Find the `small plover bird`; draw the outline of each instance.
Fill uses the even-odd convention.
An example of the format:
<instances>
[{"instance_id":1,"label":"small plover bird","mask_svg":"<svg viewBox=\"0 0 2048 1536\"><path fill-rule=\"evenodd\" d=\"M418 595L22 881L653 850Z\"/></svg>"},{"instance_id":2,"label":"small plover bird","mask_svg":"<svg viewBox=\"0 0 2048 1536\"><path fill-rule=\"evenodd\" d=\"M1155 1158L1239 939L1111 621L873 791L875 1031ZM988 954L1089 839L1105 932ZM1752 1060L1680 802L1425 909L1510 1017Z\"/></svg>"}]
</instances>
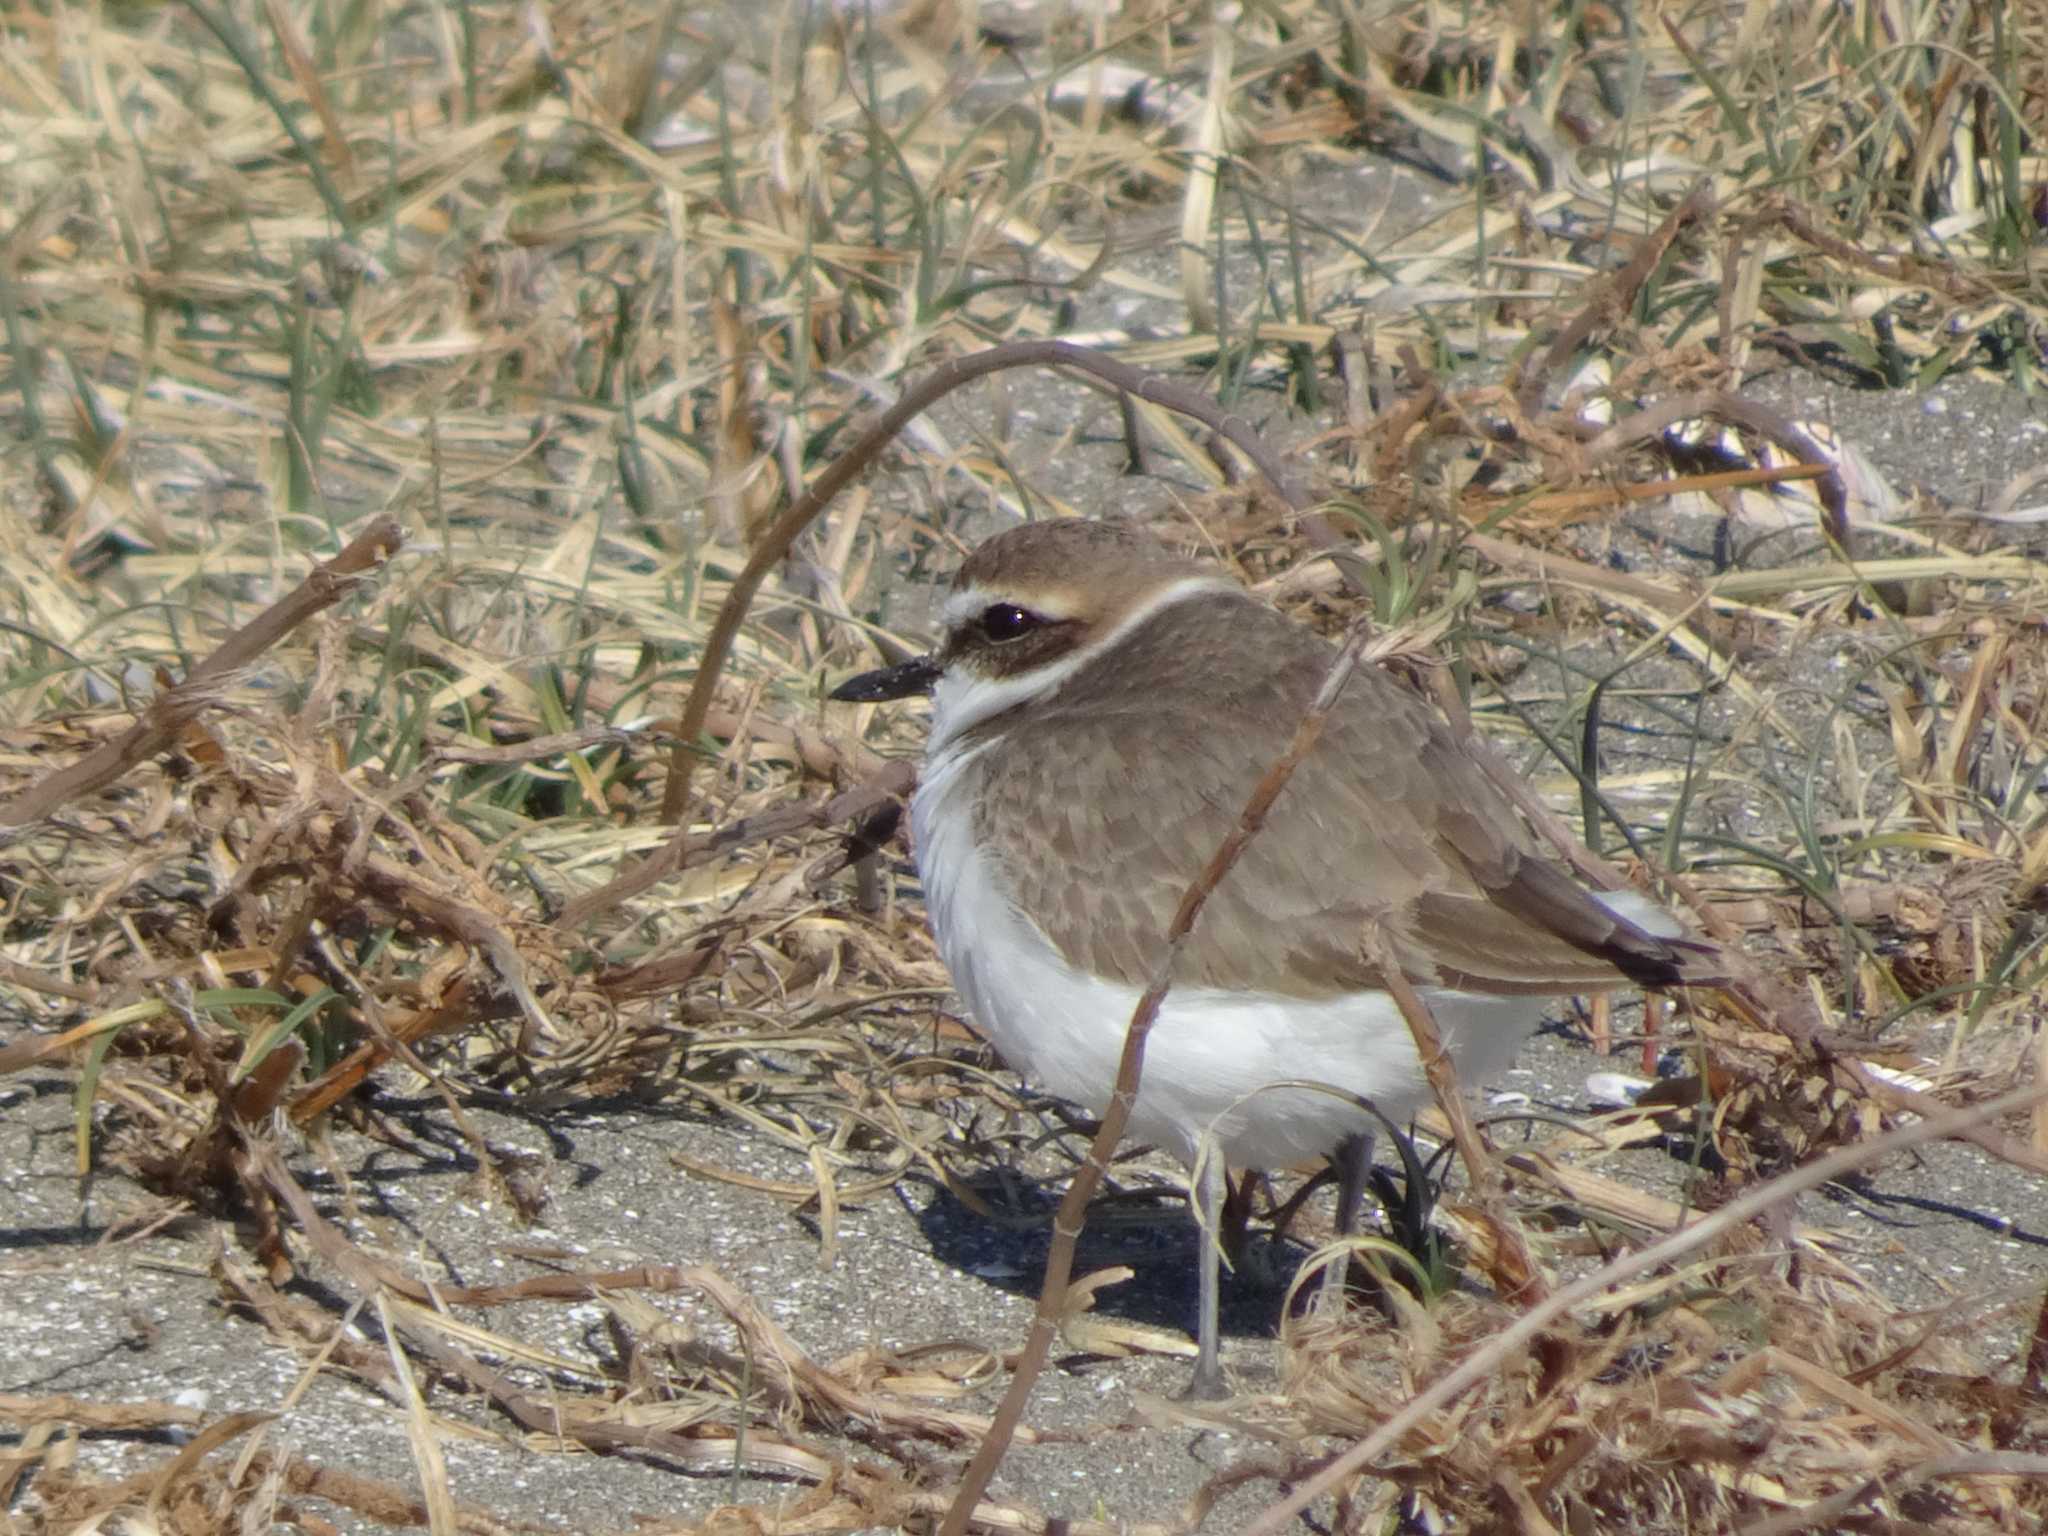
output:
<instances>
[{"instance_id":1,"label":"small plover bird","mask_svg":"<svg viewBox=\"0 0 2048 1536\"><path fill-rule=\"evenodd\" d=\"M1265 606L1228 576L1115 522L1059 521L1017 527L979 545L954 576L937 653L847 681L832 696L860 702L932 694L931 730L910 819L930 927L965 1005L1006 1063L1042 1088L1100 1114L1113 1090L1127 1024L1161 957L1171 915L1311 706L1336 652L1312 631ZM1687 940L1647 900L1590 891L1537 850L1523 822L1437 710L1382 670L1360 666L1342 690L1321 734L1188 936L1150 1037L1128 1135L1166 1147L1190 1165L1206 1132L1231 1166L1271 1170L1365 1146L1374 1122L1349 1097L1269 1084L1309 1080L1367 1098L1398 1125L1431 1096L1408 1025L1361 939L1370 927L1422 995L1467 1084L1496 1077L1557 998L1633 983L1656 987L1714 980L1712 947ZM1204 1241L1194 1396L1219 1394L1218 1248ZM1213 1233L1225 1176L1215 1160L1191 1193Z\"/></svg>"}]
</instances>

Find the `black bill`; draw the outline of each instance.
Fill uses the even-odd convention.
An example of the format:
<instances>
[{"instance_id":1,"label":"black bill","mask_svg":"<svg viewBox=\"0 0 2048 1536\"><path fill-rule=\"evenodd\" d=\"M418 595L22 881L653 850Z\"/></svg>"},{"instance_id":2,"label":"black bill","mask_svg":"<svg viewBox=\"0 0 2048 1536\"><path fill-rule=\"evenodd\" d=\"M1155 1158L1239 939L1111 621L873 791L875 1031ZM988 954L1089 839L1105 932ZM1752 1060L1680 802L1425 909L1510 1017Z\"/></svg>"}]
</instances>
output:
<instances>
[{"instance_id":1,"label":"black bill","mask_svg":"<svg viewBox=\"0 0 2048 1536\"><path fill-rule=\"evenodd\" d=\"M923 656L888 667L856 675L832 690L828 697L839 702L880 702L931 693L941 674L941 669L935 657Z\"/></svg>"}]
</instances>

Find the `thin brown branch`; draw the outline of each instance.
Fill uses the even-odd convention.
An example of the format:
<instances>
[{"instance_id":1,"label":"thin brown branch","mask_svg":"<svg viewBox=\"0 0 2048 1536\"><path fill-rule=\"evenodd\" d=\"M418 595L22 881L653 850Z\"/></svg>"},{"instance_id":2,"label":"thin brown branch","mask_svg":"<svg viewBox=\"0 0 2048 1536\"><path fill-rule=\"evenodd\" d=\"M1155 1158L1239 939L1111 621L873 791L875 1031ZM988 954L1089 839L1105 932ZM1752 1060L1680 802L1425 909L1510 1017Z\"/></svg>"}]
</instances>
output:
<instances>
[{"instance_id":1,"label":"thin brown branch","mask_svg":"<svg viewBox=\"0 0 2048 1536\"><path fill-rule=\"evenodd\" d=\"M140 1432L195 1426L204 1421L204 1412L196 1407L157 1400L98 1401L64 1394L32 1394L0 1393L0 1419L23 1425L52 1420L95 1431Z\"/></svg>"},{"instance_id":2,"label":"thin brown branch","mask_svg":"<svg viewBox=\"0 0 2048 1536\"><path fill-rule=\"evenodd\" d=\"M1627 264L1593 283L1591 296L1513 387L1524 414L1536 415L1549 377L1568 362L1596 331L1618 325L1635 304L1636 298L1684 226L1711 219L1715 204L1711 178L1702 177L1657 228L1641 239Z\"/></svg>"},{"instance_id":3,"label":"thin brown branch","mask_svg":"<svg viewBox=\"0 0 2048 1536\"><path fill-rule=\"evenodd\" d=\"M1247 1529L1246 1536L1276 1536L1313 1503L1365 1472L1377 1459L1430 1416L1450 1406L1464 1392L1493 1376L1563 1315L1629 1279L1677 1261L1764 1214L1792 1196L1823 1185L1901 1150L1965 1134L2048 1098L2048 1084L2036 1084L1986 1102L1902 1126L1869 1141L1843 1147L1746 1193L1707 1217L1644 1248L1620 1256L1549 1296L1405 1403L1374 1432L1314 1472L1268 1508Z\"/></svg>"},{"instance_id":4,"label":"thin brown branch","mask_svg":"<svg viewBox=\"0 0 2048 1536\"><path fill-rule=\"evenodd\" d=\"M1010 1444L1057 1332L1088 1203L1104 1176L1134 1107L1141 1079L1146 1041L1171 986L1174 966L1208 899L1263 826L1271 808L1319 738L1332 708L1373 635L1369 625L1359 624L1348 637L1284 753L1267 769L1241 811L1238 821L1185 892L1167 930L1165 948L1127 1028L1115 1089L1084 1164L1076 1173L1056 1212L1045 1277L1029 1334L990 1431L964 1473L939 1535L961 1536Z\"/></svg>"},{"instance_id":5,"label":"thin brown branch","mask_svg":"<svg viewBox=\"0 0 2048 1536\"><path fill-rule=\"evenodd\" d=\"M1892 1114L1922 1116L1938 1115L1946 1106L1932 1094L1895 1084L1869 1071L1864 1063L1852 1057L1839 1057L1833 1063L1850 1077L1864 1094ZM2048 1151L2002 1134L1993 1124L1983 1123L1970 1125L1956 1137L2003 1161L2038 1175L2048 1176Z\"/></svg>"},{"instance_id":6,"label":"thin brown branch","mask_svg":"<svg viewBox=\"0 0 2048 1536\"><path fill-rule=\"evenodd\" d=\"M1507 1209L1504 1184L1498 1166L1479 1135L1459 1084L1455 1066L1429 1007L1403 971L1384 934L1375 926L1364 935L1365 952L1378 970L1408 1025L1428 1082L1451 1129L1451 1136L1483 1214L1494 1229L1496 1275L1507 1279L1500 1289L1509 1302L1530 1302L1543 1295L1541 1272Z\"/></svg>"},{"instance_id":7,"label":"thin brown branch","mask_svg":"<svg viewBox=\"0 0 2048 1536\"><path fill-rule=\"evenodd\" d=\"M91 982L79 983L58 977L6 957L0 957L0 981L24 991L48 994L83 1003L97 1003L101 995L99 987Z\"/></svg>"},{"instance_id":8,"label":"thin brown branch","mask_svg":"<svg viewBox=\"0 0 2048 1536\"><path fill-rule=\"evenodd\" d=\"M826 1416L851 1432L866 1424L879 1433L908 1433L955 1442L987 1431L979 1416L935 1410L854 1387L814 1361L743 1291L706 1266L650 1266L586 1279L584 1295L601 1295L615 1277L623 1288L697 1292L721 1310L747 1340L760 1383L805 1417ZM527 1393L502 1375L394 1309L394 1321L412 1348L442 1370L473 1385L523 1428L600 1451L649 1449L696 1465L731 1466L735 1452L731 1439L707 1442L686 1432L564 1412L557 1395ZM288 1210L310 1243L350 1290L367 1300L384 1293L423 1309L462 1299L421 1283L392 1264L365 1251L322 1214L270 1143L252 1141L246 1150L252 1177ZM772 1468L820 1477L827 1463L807 1451L795 1465L771 1452L758 1460ZM509 1299L495 1287L472 1292L486 1305Z\"/></svg>"},{"instance_id":9,"label":"thin brown branch","mask_svg":"<svg viewBox=\"0 0 2048 1536\"><path fill-rule=\"evenodd\" d=\"M438 1005L407 1014L390 1026L389 1037L366 1041L296 1096L291 1111L294 1122L305 1125L343 1098L399 1048L476 1022L477 990L470 980L462 977ZM689 840L688 853L728 851L775 837L856 821L909 792L914 782L914 766L905 761L884 764L871 780L824 800L785 807L728 825L707 836ZM518 954L506 937L502 944L488 942L497 931L488 916L431 889L389 860L371 860L356 872L366 885L395 906L435 921L454 937L475 947L507 951L515 962ZM637 998L668 994L705 971L721 950L722 934L712 929L684 950L665 953L638 966L600 972L590 980L593 987L615 1005Z\"/></svg>"},{"instance_id":10,"label":"thin brown branch","mask_svg":"<svg viewBox=\"0 0 2048 1536\"><path fill-rule=\"evenodd\" d=\"M1072 343L1047 340L1011 342L946 362L913 384L760 535L746 564L735 579L703 646L695 682L682 718L661 813L664 824L678 825L688 805L696 742L704 731L713 693L745 616L766 575L787 556L796 539L839 493L870 466L907 423L950 392L989 374L1025 366L1070 366L1095 375L1114 388L1196 419L1237 447L1297 511L1308 501L1248 421L1228 412L1200 392ZM664 848L614 880L568 904L559 923L572 931L594 916L636 896L683 867L689 848L680 834Z\"/></svg>"},{"instance_id":11,"label":"thin brown branch","mask_svg":"<svg viewBox=\"0 0 2048 1536\"><path fill-rule=\"evenodd\" d=\"M1884 1475L1871 1477L1828 1498L1786 1510L1739 1528L1735 1536L1796 1536L1805 1531L1839 1529L1842 1518L1864 1502L1879 1498L1894 1500L1925 1483L1955 1477L1992 1477L2037 1480L2048 1479L2048 1456L2014 1451L1960 1451L1933 1457Z\"/></svg>"},{"instance_id":12,"label":"thin brown branch","mask_svg":"<svg viewBox=\"0 0 2048 1536\"><path fill-rule=\"evenodd\" d=\"M70 801L100 789L173 742L187 725L218 703L218 684L257 658L306 621L345 597L362 578L396 553L404 538L395 518L380 517L332 559L313 569L299 586L244 625L175 684L152 701L131 729L69 766L49 774L0 807L0 827L23 826L45 818Z\"/></svg>"},{"instance_id":13,"label":"thin brown branch","mask_svg":"<svg viewBox=\"0 0 2048 1536\"><path fill-rule=\"evenodd\" d=\"M1590 461L1596 463L1636 445L1658 439L1675 423L1695 418L1716 419L1749 429L1807 465L1820 468L1816 480L1824 515L1823 530L1845 556L1851 547L1846 484L1834 461L1811 436L1782 413L1766 405L1719 390L1705 390L1654 402L1633 412L1591 438L1584 447Z\"/></svg>"},{"instance_id":14,"label":"thin brown branch","mask_svg":"<svg viewBox=\"0 0 2048 1536\"><path fill-rule=\"evenodd\" d=\"M1591 512L1668 499L1675 496L1792 483L1819 478L1828 472L1823 464L1802 464L1771 467L1754 467L1625 483L1605 484L1526 495L1469 494L1458 504L1461 515L1482 526L1511 512L1518 522L1561 526Z\"/></svg>"},{"instance_id":15,"label":"thin brown branch","mask_svg":"<svg viewBox=\"0 0 2048 1536\"><path fill-rule=\"evenodd\" d=\"M297 1094L290 1107L291 1119L300 1126L307 1125L355 1089L378 1066L395 1052L395 1041L409 1044L480 1022L480 989L466 976L456 977L436 1004L408 1014L390 1024L390 1040L367 1041Z\"/></svg>"}]
</instances>

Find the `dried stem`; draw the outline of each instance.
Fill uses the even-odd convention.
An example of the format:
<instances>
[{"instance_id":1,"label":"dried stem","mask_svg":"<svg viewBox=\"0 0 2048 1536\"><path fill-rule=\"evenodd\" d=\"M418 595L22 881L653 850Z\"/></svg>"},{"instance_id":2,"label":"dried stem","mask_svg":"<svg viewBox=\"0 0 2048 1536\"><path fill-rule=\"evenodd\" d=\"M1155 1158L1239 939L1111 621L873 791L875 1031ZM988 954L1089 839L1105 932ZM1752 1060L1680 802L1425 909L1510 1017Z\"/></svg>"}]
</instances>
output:
<instances>
[{"instance_id":1,"label":"dried stem","mask_svg":"<svg viewBox=\"0 0 2048 1536\"><path fill-rule=\"evenodd\" d=\"M1502 1287L1511 1302L1533 1301L1542 1295L1541 1272L1507 1209L1504 1184L1498 1166L1478 1134L1458 1082L1455 1066L1429 1007L1403 971L1383 933L1375 926L1364 935L1364 946L1401 1011L1412 1036L1428 1082L1451 1128L1452 1138L1480 1206L1492 1226L1501 1256L1500 1271L1514 1277L1514 1284Z\"/></svg>"},{"instance_id":2,"label":"dried stem","mask_svg":"<svg viewBox=\"0 0 2048 1536\"><path fill-rule=\"evenodd\" d=\"M396 519L381 516L336 556L313 570L293 591L264 610L192 669L185 679L156 697L128 731L67 767L51 773L0 807L0 826L22 826L40 820L76 798L98 790L171 743L191 720L218 703L215 687L237 669L246 666L313 616L347 596L364 574L379 566L400 548L403 537Z\"/></svg>"},{"instance_id":3,"label":"dried stem","mask_svg":"<svg viewBox=\"0 0 2048 1536\"><path fill-rule=\"evenodd\" d=\"M1989 1101L1896 1128L1869 1141L1842 1147L1755 1189L1694 1224L1624 1256L1552 1294L1403 1405L1371 1435L1319 1469L1269 1508L1247 1529L1246 1536L1275 1536L1313 1503L1365 1471L1371 1463L1431 1415L1446 1409L1463 1392L1492 1376L1558 1318L1626 1280L1682 1258L1795 1195L1830 1182L1893 1153L1936 1140L1959 1136L2048 1099L2048 1084L2036 1084Z\"/></svg>"},{"instance_id":4,"label":"dried stem","mask_svg":"<svg viewBox=\"0 0 2048 1536\"><path fill-rule=\"evenodd\" d=\"M939 1536L960 1536L1015 1434L1058 1327L1086 1209L1125 1130L1139 1090L1146 1041L1170 987L1175 963L1207 900L1264 825L1271 808L1319 738L1332 708L1371 638L1370 626L1360 623L1349 635L1284 753L1267 769L1245 804L1237 822L1183 896L1167 932L1165 950L1127 1028L1115 1089L1085 1162L1068 1187L1055 1216L1046 1273L1030 1332L990 1431L966 1469Z\"/></svg>"},{"instance_id":5,"label":"dried stem","mask_svg":"<svg viewBox=\"0 0 2048 1536\"><path fill-rule=\"evenodd\" d=\"M875 460L907 423L953 390L983 376L1018 367L1062 365L1093 374L1121 392L1192 417L1234 444L1294 508L1306 506L1306 498L1247 420L1226 411L1200 392L1071 343L1050 340L1011 342L946 362L905 391L759 538L745 566L736 577L703 646L695 682L682 718L661 812L664 823L679 824L687 808L696 741L704 730L714 691L746 613L769 572L786 557L797 538L846 486ZM569 903L559 921L568 930L650 888L683 866L688 844L680 834L661 850L604 886Z\"/></svg>"},{"instance_id":6,"label":"dried stem","mask_svg":"<svg viewBox=\"0 0 2048 1536\"><path fill-rule=\"evenodd\" d=\"M1532 415L1539 409L1548 377L1571 360L1581 346L1599 330L1617 325L1627 316L1641 291L1683 226L1711 219L1715 203L1711 179L1703 177L1655 230L1642 238L1628 264L1591 285L1592 295L1517 383L1514 390L1524 413Z\"/></svg>"}]
</instances>

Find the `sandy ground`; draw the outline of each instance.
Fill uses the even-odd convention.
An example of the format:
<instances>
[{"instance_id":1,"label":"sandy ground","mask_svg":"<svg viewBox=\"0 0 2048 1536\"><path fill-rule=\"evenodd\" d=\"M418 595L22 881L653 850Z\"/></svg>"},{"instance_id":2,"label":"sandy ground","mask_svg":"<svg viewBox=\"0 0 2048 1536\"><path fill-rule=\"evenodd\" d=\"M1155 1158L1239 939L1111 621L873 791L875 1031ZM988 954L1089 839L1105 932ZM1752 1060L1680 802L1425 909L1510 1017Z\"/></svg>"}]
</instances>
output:
<instances>
[{"instance_id":1,"label":"sandy ground","mask_svg":"<svg viewBox=\"0 0 2048 1536\"><path fill-rule=\"evenodd\" d=\"M733 1126L669 1105L589 1104L535 1117L475 1111L493 1144L525 1148L543 1160L547 1207L533 1228L487 1197L470 1156L438 1127L436 1102L390 1098L380 1107L420 1138L410 1152L345 1132L333 1138L359 1210L347 1227L361 1245L442 1283L486 1284L560 1268L709 1264L743 1287L818 1361L873 1345L901 1349L950 1341L1000 1352L1022 1339L1044 1255L1044 1233L1005 1233L966 1212L928 1182L911 1178L843 1213L838 1262L821 1269L816 1231L784 1202L677 1170L674 1154L770 1179L803 1180L802 1161ZM302 1384L305 1361L256 1324L227 1315L209 1269L223 1232L210 1220L186 1219L141 1240L109 1240L111 1229L147 1203L117 1179L82 1190L71 1171L71 1084L58 1074L31 1074L0 1087L0 1333L7 1341L0 1391L182 1402L210 1410L279 1412L274 1434L301 1453L411 1487L415 1482L402 1416L379 1395L327 1373ZM1956 1145L1877 1168L1867 1185L1804 1201L1799 1218L1838 1234L1840 1251L1888 1297L1924 1307L2024 1297L2048 1279L2048 1200L2038 1182ZM1262 1447L1180 1421L1169 1398L1185 1380L1186 1361L1160 1356L1116 1361L1070 1357L1044 1377L1029 1419L1047 1441L1013 1451L993 1495L1056 1517L1171 1520L1211 1472ZM445 1445L455 1495L513 1521L547 1529L629 1531L650 1520L701 1520L728 1502L774 1505L800 1491L793 1484L685 1470L636 1457L569 1456L530 1450L482 1405L457 1393L433 1394L443 1421L472 1430ZM1079 1270L1130 1263L1138 1277L1103 1294L1103 1314L1167 1330L1192 1327L1194 1228L1169 1206L1145 1225L1090 1232ZM1280 1275L1301 1254L1261 1252L1230 1290L1227 1364L1245 1391L1272 1385ZM1497 1090L1567 1111L1588 1108L1579 1080L1598 1063L1561 1031L1542 1036ZM601 1307L535 1303L478 1317L495 1331L572 1355L603 1354ZM133 1471L170 1454L163 1437L96 1436L83 1453L97 1471ZM1679 1168L1666 1153L1645 1149L1624 1170L1651 1188L1671 1184ZM301 1156L299 1173L339 1218L334 1180ZM666 1296L661 1309L719 1332L703 1306ZM1212 1518L1225 1530L1258 1503L1248 1490ZM1125 1183L1171 1182L1168 1168L1123 1169ZM1994 1325L2010 1351L2019 1325L2011 1316ZM968 1400L992 1410L999 1381ZM554 1249L554 1267L523 1256Z\"/></svg>"}]
</instances>

